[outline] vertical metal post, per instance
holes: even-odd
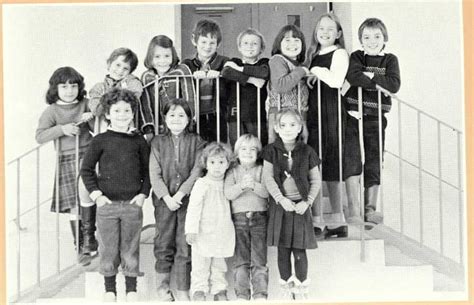
[[[155,113],[155,135],[158,135],[159,133],[159,126],[160,122],[159,115],[159,78],[160,80],[159,75],[156,75],[154,88],[155,96],[155,103],[154,107]]]
[[[364,188],[364,177],[365,155],[364,137],[363,120],[363,101],[362,88],[358,86],[358,101],[359,123],[358,121],[359,139],[360,150],[361,156],[362,170],[360,178],[360,212],[363,220],[365,220],[365,211]],[[361,249],[360,257],[362,262],[365,262],[365,228],[364,221],[360,227]]]
[[[218,76],[216,79],[216,119],[217,127],[216,125],[217,131],[217,142],[220,142],[220,93],[220,79]]]
[[[301,84],[302,83],[298,82],[297,92],[298,102],[297,106],[298,114],[299,112],[301,116]]]
[[[75,135],[75,181],[75,196],[76,218],[75,226],[76,246],[76,250],[77,258],[75,259],[79,260],[79,255],[81,250],[80,247],[80,242],[79,233],[80,235],[79,229],[80,231],[79,225],[80,217],[79,212],[80,206],[79,208],[78,193],[78,188],[79,166],[79,147],[80,131],[79,133]]]
[[[236,121],[237,125],[237,138],[240,137],[240,83],[238,82],[236,82],[236,94],[237,102],[236,100],[237,112],[237,117]]]
[[[258,130],[257,132],[258,138],[261,142],[261,101],[260,90],[261,90],[258,86],[257,88],[257,125]]]
[[[278,96],[278,100],[277,103],[278,107],[278,111],[282,110],[281,109],[281,95],[280,94],[276,95]]]
[[[321,118],[322,118],[321,111],[321,82],[319,78],[317,81],[317,95],[318,117],[318,151],[319,157],[322,161],[323,158],[322,153],[322,127]],[[323,170],[324,170],[322,162],[321,161],[320,168],[320,178],[321,183],[320,188],[319,205],[320,215],[322,219],[324,214],[323,203]]]
[[[461,134],[458,130],[457,135],[457,143],[458,175],[458,194],[459,216],[459,243],[460,253],[459,258],[461,266],[464,266],[464,246],[463,244],[464,240],[463,236],[464,236],[464,222],[463,191],[463,184],[462,161],[462,157]]]
[[[338,138],[339,170],[339,183],[338,187],[339,195],[340,200],[339,201],[341,213],[343,213],[342,192],[343,170],[343,164],[342,160],[343,156],[342,152],[343,148],[342,141],[342,102],[340,88],[338,88],[338,117],[337,115],[338,123]]]
[[[40,247],[41,243],[40,242],[40,148],[37,148],[36,153],[36,209],[36,225],[37,225],[36,229],[37,237],[36,235],[37,247],[37,282],[38,288],[40,285],[41,276],[41,272]]]
[[[60,149],[61,149],[59,140],[56,140],[57,145],[56,146],[57,150],[56,161],[56,165],[55,186],[55,199],[56,227],[57,251],[57,274],[61,273],[60,272],[60,235],[59,228],[60,230],[59,221],[59,177],[60,171],[59,167],[60,153]]]
[[[377,89],[378,97],[378,128],[379,134],[378,132],[379,154],[379,163],[380,185],[380,195],[379,193],[380,201],[380,209],[383,215],[384,210],[383,193],[384,188],[383,179],[383,175],[382,171],[383,167],[383,139],[382,134],[383,130],[382,123],[382,100],[381,91]]]
[[[403,157],[402,156],[403,152],[402,145],[402,135],[401,118],[402,106],[401,102],[398,102],[399,107],[398,112],[398,133],[399,155],[399,190],[400,212],[400,231],[403,236],[404,234],[404,216],[403,191],[403,165],[402,161]]]
[[[443,256],[444,254],[444,241],[443,208],[443,193],[442,186],[443,188],[442,181],[442,167],[441,134],[441,124],[439,120],[437,123],[437,138],[438,160],[438,172],[439,204],[440,222],[439,226],[440,232],[440,251]]]
[[[177,76],[176,79],[176,87],[175,96],[176,98],[180,98],[180,80]]]
[[[17,223],[17,236],[18,240],[17,253],[17,293],[18,299],[20,298],[21,288],[21,254],[20,256],[21,250],[21,232],[20,211],[20,177],[20,159],[18,159],[17,162],[17,213],[16,217]]]
[[[195,104],[196,126],[196,130],[199,135],[200,131],[200,92],[199,79],[196,79],[196,91]]]
[[[418,163],[419,169],[418,167],[419,197],[419,211],[420,215],[419,219],[420,225],[420,244],[423,245],[424,243],[423,224],[424,226],[423,207],[423,184],[422,161],[422,155],[421,132],[421,114],[418,110],[417,115],[417,124],[418,146]]]

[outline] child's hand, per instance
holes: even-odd
[[[308,87],[311,89],[313,89],[314,85],[316,82],[318,78],[316,77],[318,76],[312,75],[308,77],[307,78],[306,82]]]
[[[374,73],[372,72],[364,72],[362,73],[371,79],[374,77]]]
[[[197,238],[197,234],[195,233],[190,233],[185,235],[186,241],[189,245],[191,245],[195,242]]]
[[[308,209],[309,205],[306,201],[299,201],[295,206],[295,212],[298,214],[303,215],[306,211]]]
[[[167,206],[171,211],[175,211],[181,207],[181,204],[178,202],[172,197],[168,195],[167,195],[163,197],[163,199],[165,202]]]
[[[254,85],[258,88],[262,88],[264,85],[266,81],[264,79],[253,77],[249,77],[247,81],[247,83],[253,84]]]
[[[224,67],[229,67],[233,69],[238,71],[243,72],[243,67],[242,67],[238,65],[235,62],[229,61],[224,64]]]
[[[195,71],[193,74],[194,78],[199,79],[207,78],[206,77],[206,72],[204,71]]]
[[[96,200],[97,207],[101,207],[107,204],[111,204],[112,202],[107,196],[103,195],[99,196]]]
[[[282,207],[285,211],[290,212],[295,211],[295,207],[294,202],[285,197],[279,202]]]
[[[79,127],[77,126],[73,123],[68,123],[70,124],[62,125],[61,127],[64,134],[64,135],[69,136],[74,136],[79,133]]]
[[[209,70],[207,73],[207,78],[218,78],[220,75],[220,71],[213,70]]]
[[[84,112],[81,117],[81,122],[86,122],[91,120],[95,117],[94,116],[92,112]]]
[[[243,176],[241,182],[240,181],[240,186],[242,190],[249,189],[253,189],[254,187],[254,181],[253,177],[249,174],[247,174]]]
[[[307,67],[303,66],[302,65],[303,70],[304,70],[306,75],[310,74],[310,71]]]
[[[135,204],[140,207],[142,207],[144,203],[145,197],[145,195],[140,193],[135,196],[134,197],[130,202],[130,204]]]
[[[177,192],[172,198],[181,205],[182,203],[182,199],[183,199],[185,195],[186,194],[180,191],[177,191]]]
[[[154,134],[152,133],[147,133],[145,134],[145,138],[148,144],[149,143],[150,143],[154,136]]]

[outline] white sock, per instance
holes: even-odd
[[[91,201],[92,202],[80,202],[80,206],[83,207],[90,207],[95,205],[95,202]]]

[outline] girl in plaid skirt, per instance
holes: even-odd
[[[46,101],[49,105],[41,115],[36,132],[36,141],[41,144],[54,140],[57,153],[57,169],[51,209],[52,212],[69,213],[75,246],[78,238],[80,247],[83,239],[75,235],[77,225],[79,225],[79,235],[82,235],[81,225],[76,216],[78,212],[76,204],[77,193],[76,186],[78,173],[75,165],[77,148],[79,155],[79,165],[91,139],[89,123],[93,117],[87,106],[88,101],[85,97],[84,82],[83,76],[71,67],[61,67],[54,72],[49,81],[49,88],[46,94]],[[83,194],[79,194],[80,198],[88,198],[88,192],[82,187]],[[80,138],[76,147],[76,136]]]

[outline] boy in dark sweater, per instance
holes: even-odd
[[[228,58],[217,54],[217,48],[221,42],[222,36],[219,26],[214,21],[206,20],[200,20],[196,25],[193,31],[191,40],[196,49],[197,54],[194,59],[186,59],[182,62],[189,67],[194,76],[199,81],[199,127],[198,132],[203,139],[210,142],[218,140],[222,142],[227,142],[226,107],[225,85],[219,78],[220,72]],[[217,81],[220,86],[219,95],[219,113],[217,113],[216,100]],[[219,140],[217,136],[217,125],[218,119],[220,124],[219,133]]]
[[[248,133],[258,136],[258,121],[260,121],[260,140],[263,146],[267,144],[267,134],[265,108],[265,101],[267,96],[267,92],[265,86],[270,74],[268,63],[268,58],[259,58],[265,47],[264,39],[261,33],[254,29],[249,28],[238,35],[237,39],[238,49],[241,54],[241,58],[233,58],[226,62],[221,75],[228,80],[226,90],[228,93],[227,110],[229,134],[229,142],[233,146],[239,136]],[[260,88],[260,116],[258,119],[258,92],[257,88]],[[239,86],[239,94],[240,106],[238,110],[237,106],[237,86]],[[238,134],[237,124],[240,124],[240,129]],[[238,112],[240,112],[239,121],[237,122]]]
[[[396,93],[400,87],[400,73],[397,56],[384,52],[385,44],[388,40],[387,30],[383,22],[376,18],[369,18],[362,23],[358,31],[359,40],[363,48],[351,54],[348,72],[346,77],[351,86],[346,95],[346,108],[348,112],[345,135],[344,160],[344,171],[348,200],[349,214],[348,222],[355,222],[360,221],[358,214],[359,201],[358,197],[359,181],[359,176],[362,172],[362,168],[358,122],[362,118],[363,126],[363,137],[365,157],[364,170],[364,192],[365,221],[377,224],[383,222],[383,217],[381,213],[376,212],[376,207],[381,174],[380,155],[380,145],[384,150],[385,130],[387,123],[384,114],[391,109],[391,96],[381,94],[381,117],[379,118],[378,92],[381,87],[392,93]],[[358,110],[358,87],[362,87],[362,117]],[[379,143],[379,120],[381,119],[382,143]]]
[[[130,90],[113,88],[101,97],[101,103],[105,111],[105,117],[110,123],[109,129],[104,133],[97,135],[91,143],[82,164],[81,175],[92,200],[97,204],[97,222],[101,252],[100,261],[100,273],[104,275],[105,289],[104,301],[116,301],[116,275],[120,264],[126,280],[126,294],[127,301],[138,301],[136,289],[136,278],[139,272],[139,243],[143,217],[142,206],[145,199],[149,194],[151,188],[150,183],[148,166],[149,158],[149,148],[144,138],[130,127],[138,102],[136,96]],[[96,175],[95,168],[99,162],[99,173]]]

